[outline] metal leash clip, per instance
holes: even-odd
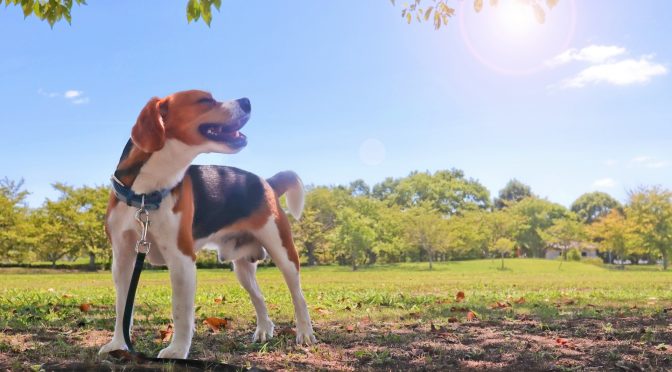
[[[135,216],[136,221],[140,224],[141,228],[141,234],[140,239],[136,242],[135,249],[136,253],[142,253],[146,254],[150,251],[151,243],[146,239],[148,230],[150,224],[149,213],[145,206],[145,197],[143,194],[140,208],[136,211]]]

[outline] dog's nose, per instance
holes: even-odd
[[[247,98],[242,98],[237,100],[236,100],[240,108],[244,113],[249,114],[251,110],[251,104],[249,99]]]

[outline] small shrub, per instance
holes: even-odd
[[[567,260],[572,261],[580,261],[581,259],[581,252],[577,249],[570,249],[566,254]]]

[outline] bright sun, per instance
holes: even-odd
[[[505,2],[501,2],[499,9],[495,12],[498,26],[502,33],[507,34],[501,36],[508,38],[521,39],[531,36],[530,34],[533,30],[533,26],[535,26],[536,20],[531,7],[518,1],[509,1]]]

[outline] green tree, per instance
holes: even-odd
[[[623,262],[628,252],[634,245],[634,241],[631,232],[632,228],[622,213],[613,208],[608,214],[602,217],[590,225],[588,229],[589,234],[597,242],[603,251],[609,252],[609,262],[612,263],[611,256],[613,254]]]
[[[337,211],[338,226],[334,238],[339,249],[342,261],[349,263],[354,271],[360,266],[366,263],[369,258],[369,253],[375,241],[376,235],[373,225],[373,220],[365,214],[359,212],[358,207],[346,206]]]
[[[484,210],[468,211],[461,215],[451,216],[447,221],[448,240],[447,243],[447,251],[452,259],[480,258],[487,257],[489,248],[493,241],[493,231],[488,220],[490,213]]]
[[[497,209],[501,209],[509,205],[522,200],[528,197],[532,197],[533,195],[529,186],[521,182],[516,179],[512,179],[507,183],[503,189],[499,191],[498,198],[495,199],[494,204]]]
[[[444,250],[448,245],[447,221],[442,216],[440,212],[432,208],[428,203],[420,204],[404,211],[404,224],[406,228],[405,232],[409,241],[415,246],[420,248],[427,258],[429,262],[429,269],[433,269],[433,263],[434,257],[437,251]]]
[[[60,183],[55,183],[54,188],[61,192],[60,202],[70,206],[76,213],[71,215],[69,219],[64,218],[63,221],[68,224],[68,228],[72,230],[76,233],[77,240],[75,243],[80,249],[80,253],[89,257],[89,270],[96,270],[96,257],[102,256],[109,262],[111,258],[111,251],[107,237],[104,228],[107,205],[110,193],[109,188],[105,186],[91,187],[85,186],[78,188],[73,187]]]
[[[413,172],[407,177],[392,181],[384,180],[385,185],[394,186],[384,199],[390,203],[395,204],[403,209],[409,208],[423,204],[427,204],[433,209],[445,216],[462,213],[467,211],[488,208],[490,204],[489,191],[477,181],[472,179],[467,179],[462,171],[455,169],[451,170],[441,170],[432,174],[428,172]],[[384,194],[383,190],[389,187],[374,187],[374,195]]]
[[[502,237],[495,242],[493,247],[495,252],[499,253],[501,256],[501,269],[504,269],[504,258],[507,253],[511,253],[515,249],[516,243],[512,240],[508,238]]]
[[[300,254],[306,257],[309,265],[314,265],[333,262],[335,258],[334,253],[333,235],[337,226],[337,211],[346,204],[351,197],[348,191],[341,188],[316,187],[309,190],[306,195],[305,209],[302,218],[298,221],[293,221],[293,229],[295,241]]]
[[[585,223],[590,224],[604,216],[608,215],[611,210],[616,209],[622,209],[621,204],[607,193],[595,191],[595,192],[585,193],[573,202],[571,206],[571,211],[577,214],[581,221]]]
[[[369,186],[365,181],[361,179],[354,180],[356,181],[351,182],[349,186],[349,190],[352,196],[364,196],[368,197],[370,195],[371,191]]]
[[[34,249],[38,258],[52,263],[52,267],[56,267],[56,262],[66,257],[73,258],[77,256],[80,252],[78,232],[73,227],[77,218],[77,212],[75,206],[68,200],[47,200],[42,206],[31,214],[30,222],[36,229],[37,234]]]
[[[31,241],[31,233],[28,218],[29,211],[25,201],[28,194],[23,188],[23,180],[17,182],[4,178],[0,180],[0,261],[9,262],[24,262],[29,256],[29,248]]]
[[[509,208],[511,213],[517,216],[520,222],[515,237],[517,244],[525,253],[535,257],[543,257],[546,245],[540,233],[553,225],[556,220],[567,217],[567,210],[562,206],[544,199],[540,199],[535,197],[530,197],[522,200]]]
[[[668,270],[670,252],[672,249],[672,191],[656,186],[657,187],[640,188],[630,193],[628,205],[626,209],[626,214],[627,218],[632,220],[633,224],[633,231],[639,243],[649,251],[661,255],[663,262],[663,269]]]

